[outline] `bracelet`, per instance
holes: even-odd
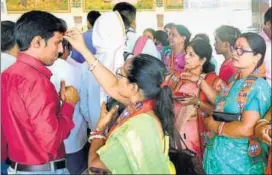
[[[219,126],[218,127],[217,132],[219,136],[222,136],[223,128],[225,124],[225,122],[220,122]]]
[[[268,123],[272,122],[266,119],[261,119],[257,121],[257,124],[264,122],[270,124]]]
[[[97,139],[101,139],[106,140],[106,137],[105,136],[101,134],[96,134],[98,135],[91,135],[88,139],[88,140],[90,144],[92,140]]]
[[[199,88],[205,76],[204,74],[201,74],[197,82],[197,85]]]
[[[99,61],[100,60],[96,59],[93,64],[90,65],[89,70],[92,71],[93,71],[93,70],[97,65]]]
[[[98,131],[94,130],[96,131],[90,132],[90,135],[104,135],[102,131]]]
[[[104,131],[99,130],[101,129],[96,128],[95,130],[90,132],[90,136],[95,135],[101,135],[106,136]]]
[[[90,133],[95,132],[102,132],[100,129],[96,128],[95,130]]]

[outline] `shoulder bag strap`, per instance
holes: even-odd
[[[183,145],[184,143],[185,149],[189,149],[188,148],[185,142],[179,132],[175,129],[174,128],[174,133],[175,143],[177,147],[178,150],[180,150],[184,149],[181,143],[182,141]]]

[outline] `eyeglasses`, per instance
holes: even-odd
[[[242,56],[244,53],[253,53],[253,51],[245,50],[241,48],[233,47],[232,45],[231,50],[231,52],[234,52],[232,53],[236,52],[238,56]]]
[[[124,78],[128,78],[126,76],[122,74],[121,69],[122,68],[118,68],[116,71],[116,75],[118,79]]]

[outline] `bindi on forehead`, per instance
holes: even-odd
[[[250,48],[246,39],[244,38],[239,38],[236,42],[236,47],[240,48],[244,48],[245,49]]]

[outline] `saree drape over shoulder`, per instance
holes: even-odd
[[[243,138],[233,138],[222,136],[215,135],[215,136],[211,138],[209,142],[206,146],[203,163],[206,174],[263,174],[265,170],[266,166],[266,158],[264,157],[259,161],[253,163],[251,158],[248,154],[248,148],[249,140],[247,137]],[[251,88],[248,95],[247,101],[244,108],[244,111],[254,111],[259,113],[262,119],[271,104],[271,89],[267,82],[262,78],[258,78],[254,83]],[[224,112],[233,113],[241,113],[237,99],[240,91],[246,84],[246,79],[240,79],[235,81],[228,94],[225,100]],[[216,99],[217,105],[222,97],[222,93]],[[264,145],[262,145],[263,150],[265,151],[267,147]]]
[[[180,134],[183,138],[188,148],[195,152],[201,160],[203,155],[204,149],[204,140],[201,135],[206,131],[204,124],[204,119],[208,115],[200,109],[198,109],[193,105],[182,105],[176,101],[174,107],[175,117],[175,125]],[[196,83],[190,82],[180,82],[181,86],[177,86],[174,92],[180,92],[186,94],[196,95],[201,101],[206,103],[210,103],[203,91],[202,91],[197,87]],[[214,72],[206,75],[205,79],[209,85],[218,90],[220,89],[222,82],[216,75]]]
[[[129,119],[120,126],[113,131],[108,138],[105,145],[96,152],[99,154],[101,160],[113,174],[175,174],[175,170],[174,167],[170,161],[168,155],[168,150],[163,150],[168,147],[164,145],[164,139],[160,136],[159,129],[155,121],[154,117],[145,113],[143,113]]]

